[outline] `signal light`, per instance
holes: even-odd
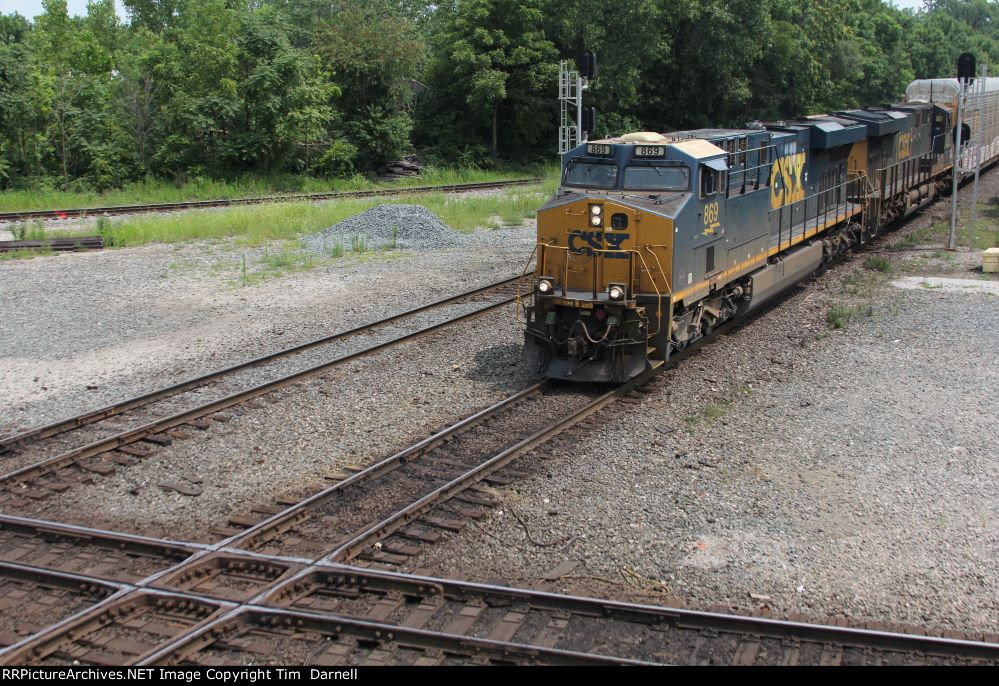
[[[963,53],[958,57],[957,64],[958,78],[969,85],[973,82],[976,75],[976,57],[971,53]]]
[[[596,75],[596,56],[594,52],[588,50],[584,50],[579,53],[577,57],[577,66],[580,76],[587,79],[592,78]]]

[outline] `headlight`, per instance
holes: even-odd
[[[590,205],[590,222],[591,226],[599,227],[602,226],[602,207],[599,205]]]
[[[608,290],[609,299],[613,301],[619,301],[625,299],[625,291],[623,287],[619,285],[611,285]]]
[[[541,279],[538,283],[538,292],[543,295],[547,295],[551,294],[554,290],[553,284],[550,280],[546,279]]]

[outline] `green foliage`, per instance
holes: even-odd
[[[869,317],[873,316],[873,309],[871,305],[864,302],[852,305],[840,304],[831,305],[827,313],[827,324],[830,329],[837,330],[846,328],[852,321],[856,321],[862,317]]]
[[[598,134],[728,125],[898,100],[909,79],[951,75],[960,52],[975,52],[980,63],[999,64],[999,3],[988,0],[929,0],[921,11],[903,10],[880,0],[529,0],[124,0],[128,18],[118,19],[113,0],[90,0],[85,17],[69,16],[65,0],[43,0],[44,12],[30,20],[15,14],[0,15],[0,190],[102,194],[149,179],[189,188],[258,175],[350,178],[378,171],[386,163],[415,151],[430,162],[488,167],[500,159],[528,162],[553,159],[557,118],[555,95],[558,60],[571,59],[585,46],[599,54],[599,71],[585,98],[598,109]]]
[[[545,38],[542,25],[544,16],[542,0],[465,0],[453,4],[440,20],[440,26],[434,38],[434,55],[427,78],[429,91],[423,105],[429,126],[422,130],[427,142],[452,150],[481,150],[484,135],[494,158],[501,152],[516,153],[542,146],[542,152],[548,152],[555,113],[553,95],[557,82],[558,54],[553,43]]]
[[[440,185],[493,181],[536,176],[557,177],[557,169],[552,166],[546,167],[512,165],[486,170],[471,167],[457,168],[426,165],[420,175],[386,183],[374,181],[357,174],[342,176],[334,180],[287,173],[248,173],[224,180],[196,177],[183,184],[147,177],[137,182],[124,184],[122,188],[98,193],[91,189],[75,189],[70,192],[56,190],[51,179],[38,178],[31,190],[10,190],[0,194],[0,212],[24,209],[76,208],[145,203],[159,203],[260,196],[273,194],[363,190],[378,188],[403,188],[409,186]]]
[[[234,240],[245,246],[260,246],[276,240],[294,240],[302,235],[319,231],[383,202],[377,198],[362,198],[329,203],[298,203],[264,204],[198,212],[172,213],[164,216],[136,215],[112,219],[103,236],[115,246],[137,246],[154,242],[169,243],[198,239]],[[556,181],[552,179],[539,187],[509,189],[502,193],[488,196],[474,195],[417,194],[406,198],[405,202],[423,205],[437,214],[452,228],[464,232],[480,228],[498,227],[502,224],[519,224],[534,214],[536,210],[553,191]],[[349,252],[363,252],[381,247],[367,245],[363,237],[349,239],[346,245],[334,246],[334,255]]]
[[[874,256],[865,259],[863,265],[867,270],[878,271],[884,273],[891,273],[892,269],[891,261],[886,258]]]
[[[332,71],[347,95],[339,104],[338,129],[355,149],[353,162],[360,169],[373,170],[410,152],[412,83],[421,77],[426,45],[414,22],[391,3],[384,0],[355,0],[350,2],[333,3],[325,19],[316,30],[315,48],[328,69]]]
[[[14,240],[20,241],[27,240],[45,240],[46,236],[44,224],[41,220],[34,220],[29,222],[19,222],[10,226],[10,230]]]
[[[830,307],[827,313],[827,323],[830,329],[840,329],[845,328],[854,315],[853,309],[849,307],[840,305],[835,305]]]

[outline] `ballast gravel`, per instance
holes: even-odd
[[[254,264],[282,246],[242,247],[232,241],[208,241],[60,255],[0,262],[0,310],[3,319],[0,340],[0,435],[26,430],[298,343],[341,331],[523,273],[533,246],[533,229],[523,228],[477,231],[466,237],[466,248],[423,252],[373,251],[321,261],[316,267],[243,286],[240,280],[240,264]]]
[[[333,226],[307,237],[304,242],[309,249],[318,254],[330,254],[336,252],[349,251],[357,246],[424,251],[434,251],[459,247],[466,242],[463,236],[443,222],[434,212],[423,206],[407,204],[381,204],[343,220]]]
[[[996,631],[999,569],[996,374],[997,297],[980,293],[891,286],[896,277],[983,278],[969,252],[945,260],[888,252],[895,273],[885,276],[863,267],[864,255],[843,264],[658,378],[640,403],[619,404],[537,450],[527,477],[495,491],[501,505],[413,559],[412,567],[433,573],[653,602],[679,597],[690,606],[841,618]],[[220,255],[240,255],[232,246],[213,244],[135,249],[123,260],[112,251],[0,264],[5,335],[1,340],[0,415],[4,427],[30,426],[277,347],[347,327],[521,271],[534,243],[532,227],[475,233],[462,249],[353,257],[246,288],[233,287],[210,270]],[[522,324],[508,311],[477,320],[456,338],[441,334],[286,392],[192,440],[179,442],[148,460],[45,505],[43,515],[105,522],[155,535],[199,537],[248,505],[308,492],[346,460],[365,464],[532,380],[520,359]],[[201,481],[202,495],[189,498],[156,486],[164,479]],[[846,329],[830,329],[828,314],[834,304],[846,308]],[[554,584],[541,579],[567,559],[579,563]],[[987,197],[997,195],[997,173],[985,175]]]
[[[928,213],[870,249],[891,259],[891,274],[866,266],[863,253],[802,287],[774,307],[657,378],[639,403],[615,405],[589,420],[596,428],[565,433],[516,465],[531,475],[495,492],[501,504],[444,543],[428,547],[406,567],[423,573],[649,602],[682,603],[690,607],[860,624],[870,621],[934,630],[999,631],[999,298],[990,292],[998,278],[980,273],[980,255],[967,250],[930,259],[931,252],[891,247],[941,215]],[[989,288],[942,288],[966,278]],[[831,328],[829,311],[839,307],[844,328]],[[571,571],[554,583],[544,579],[562,564]],[[990,195],[999,195],[999,172],[987,176]]]

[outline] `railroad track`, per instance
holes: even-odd
[[[982,641],[983,636],[948,638],[684,610],[333,565],[315,565],[288,575],[248,600],[234,603],[206,576],[205,592],[173,589],[152,579],[133,584],[0,562],[0,600],[10,589],[24,616],[50,620],[51,625],[28,636],[12,631],[2,634],[9,646],[0,652],[3,665],[122,665],[218,665],[305,664],[316,666],[399,664],[812,664],[835,665],[911,664],[999,664],[999,643]],[[239,571],[251,574],[266,564],[285,565],[280,558],[267,563],[246,556]],[[54,597],[63,603],[56,617],[41,615],[41,609],[52,612],[43,599]]]
[[[49,588],[70,608],[50,627],[6,633],[8,647],[0,651],[2,664],[271,664],[350,665],[389,664],[618,664],[622,663],[763,664],[999,664],[999,636],[976,634],[932,637],[894,632],[887,627],[871,630],[623,603],[388,572],[402,565],[424,546],[498,503],[475,487],[483,481],[505,484],[521,475],[519,460],[570,427],[585,427],[587,418],[617,401],[634,402],[651,374],[608,392],[586,391],[545,382],[530,387],[367,468],[348,474],[328,489],[283,508],[262,507],[222,528],[220,542],[209,545],[140,537],[0,515],[0,601],[9,580],[28,617],[45,616],[38,606],[52,603]],[[744,323],[740,320],[716,331],[716,336]]]
[[[172,211],[240,205],[298,201],[310,201],[387,196],[433,192],[455,193],[476,190],[484,190],[538,184],[542,178],[523,178],[505,181],[480,182],[427,186],[381,188],[369,190],[277,195],[227,199],[167,203],[44,210],[27,210],[0,212],[0,223],[24,221],[34,219],[64,219],[97,215],[121,215],[160,211]]]
[[[0,241],[0,253],[22,250],[50,250],[56,252],[66,252],[103,249],[104,245],[103,238],[99,236],[81,236],[77,237],[57,238],[38,240],[24,240]]]
[[[224,422],[231,418],[223,410],[255,407],[253,400],[290,385],[325,374],[339,366],[499,308],[517,299],[519,277],[513,277],[345,331],[313,340],[42,427],[0,438],[0,463],[10,470],[0,478],[0,508],[8,512],[24,507],[32,500],[41,500],[66,489],[82,479],[91,480],[150,456],[158,448],[189,437],[195,432],[208,429],[213,423],[209,418]],[[418,329],[374,343],[356,343],[401,324]],[[455,306],[460,313],[426,325],[421,319]],[[313,361],[291,368],[284,362],[307,353]],[[358,349],[331,357],[334,346],[353,345]],[[270,378],[260,382],[261,371]]]
[[[2,664],[82,664],[214,665],[294,663],[316,665],[427,664],[612,664],[635,663],[745,664],[999,664],[999,643],[957,638],[946,639],[637,605],[401,574],[343,564],[349,562],[379,566],[399,564],[412,552],[384,545],[394,536],[420,543],[433,542],[432,530],[453,530],[458,517],[475,518],[467,508],[441,512],[458,501],[479,483],[617,400],[631,398],[651,374],[604,393],[572,391],[546,382],[534,385],[212,546],[117,534],[0,515],[0,559],[16,554],[20,561],[0,561],[0,579],[32,577],[37,583],[84,590],[98,597],[71,597],[72,607],[86,606],[75,615],[15,641],[0,656]],[[136,562],[141,559],[149,576],[135,580]],[[89,560],[89,574],[66,570]],[[10,536],[21,538],[17,547],[7,542]]]

